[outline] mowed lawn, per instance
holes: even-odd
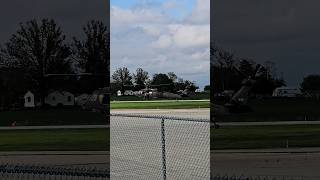
[[[320,100],[300,98],[283,98],[281,99],[255,99],[249,101],[249,105],[252,109],[252,112],[247,113],[228,115],[230,116],[217,117],[216,120],[221,122],[242,121],[291,121],[312,120],[310,121],[320,120]]]
[[[208,99],[208,101],[176,101],[172,100],[174,101],[143,101],[139,102],[135,101],[136,102],[131,102],[125,101],[127,102],[116,101],[112,101],[111,104],[111,109],[182,109],[201,108],[208,108],[210,107],[210,103]]]
[[[45,110],[39,109],[29,109],[31,110],[26,110],[8,111],[0,112],[0,126],[11,126],[12,122],[16,121],[16,126],[34,126],[57,125],[78,125],[99,124],[106,124],[107,122],[105,116],[101,113],[96,112],[84,111],[80,109],[43,109]]]
[[[303,147],[320,147],[320,125],[283,125],[279,126],[238,126],[222,127],[219,129],[211,129],[211,149],[240,149],[279,148],[286,148],[288,144],[288,148]]]
[[[57,129],[53,130],[0,130],[0,151],[105,151],[109,149],[109,129]]]

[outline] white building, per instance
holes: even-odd
[[[122,94],[121,90],[118,90],[117,92],[117,96],[122,96]]]
[[[31,108],[35,107],[36,103],[35,105],[35,98],[34,94],[30,91],[28,91],[24,96],[24,107]]]
[[[126,90],[124,93],[125,96],[133,96],[134,94],[135,93],[131,90]]]
[[[56,106],[73,106],[74,104],[74,95],[72,93],[65,91],[55,91],[51,93],[45,98],[45,103],[55,107]]]
[[[45,97],[45,103],[49,105],[54,107],[59,106],[73,106],[75,103],[74,95],[72,93],[65,91],[59,92],[61,91],[56,91],[52,92]],[[24,96],[24,107],[31,108],[35,107],[40,105],[40,99],[36,97],[37,96],[30,91],[28,91]]]

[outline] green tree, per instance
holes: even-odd
[[[149,78],[148,73],[148,72],[143,70],[142,68],[139,68],[137,69],[135,74],[133,74],[134,81],[137,87],[138,90],[139,88],[139,90],[146,87],[146,83]]]
[[[211,86],[210,85],[206,85],[204,88],[204,91],[210,91],[211,90]]]
[[[110,64],[110,37],[109,30],[105,24],[101,21],[97,21],[91,20],[83,27],[83,31],[85,35],[83,40],[78,40],[75,36],[72,48],[73,52],[73,59],[77,61],[78,66],[82,72],[89,73],[93,74],[93,77],[82,77],[86,83],[86,86],[91,88],[92,90],[104,87],[109,86],[110,80],[109,70]]]
[[[152,86],[157,88],[160,91],[167,91],[172,92],[174,88],[174,84],[172,80],[172,78],[171,80],[167,74],[158,73],[160,74],[154,74],[151,83]]]
[[[1,50],[1,56],[9,67],[13,67],[19,69],[23,69],[31,79],[37,84],[36,89],[40,92],[42,105],[44,105],[44,99],[46,91],[46,83],[45,74],[56,73],[69,73],[72,71],[69,58],[71,53],[70,48],[65,43],[65,36],[60,28],[54,20],[44,19],[40,22],[33,20],[29,21],[23,24],[21,23],[19,28],[16,33],[12,35],[10,39]]]
[[[319,91],[320,89],[320,75],[309,75],[305,77],[303,81],[300,85],[301,85],[302,91]]]
[[[176,82],[177,78],[178,78],[176,74],[174,72],[170,72],[169,71],[168,76],[170,80],[171,78],[172,82]]]
[[[112,74],[112,78],[114,81],[114,83],[120,87],[121,87],[121,91],[123,92],[127,89],[131,89],[128,87],[132,87],[133,85],[132,81],[132,77],[129,70],[125,67],[121,67],[123,68],[119,68]]]

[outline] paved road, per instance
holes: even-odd
[[[319,125],[320,123],[320,121],[273,121],[269,122],[216,122],[221,126],[254,126],[271,125]]]
[[[264,150],[250,150],[242,151],[244,150],[220,151],[211,151],[211,172],[216,175],[218,174],[223,175],[228,175],[230,176],[235,175],[239,176],[243,175],[247,177],[256,176],[266,176],[264,175],[280,177],[282,176],[293,177],[303,177],[304,180],[319,180],[320,178],[319,164],[320,160],[320,148],[304,148],[302,149],[278,149],[272,150],[268,149]]]
[[[210,117],[210,109],[208,108],[196,108],[194,109],[128,109],[120,110],[122,109],[116,110],[111,110],[111,113],[114,114],[119,114],[117,113],[124,114],[130,114],[149,115],[168,116],[187,118],[195,118],[208,119],[209,121]]]
[[[0,127],[0,130],[35,130],[40,129],[38,130],[45,129],[102,129],[107,128],[110,126],[108,125],[60,125],[58,126],[24,126],[6,127]]]

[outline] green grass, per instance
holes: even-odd
[[[20,130],[0,131],[0,151],[103,151],[109,149],[109,129],[60,129],[58,130]]]
[[[283,125],[279,126],[249,126],[245,127],[243,126],[223,127],[219,129],[211,129],[211,149],[248,149],[271,148],[286,148],[287,139],[289,143],[289,147],[320,147],[320,125]]]
[[[257,99],[249,101],[249,105],[253,111],[249,113],[231,115],[229,116],[225,116],[222,118],[217,117],[217,121],[276,121],[294,121],[305,120],[306,117],[308,121],[309,120],[320,120],[320,101],[318,100],[298,98],[289,98],[285,99]]]
[[[145,101],[141,102],[111,102],[111,109],[181,109],[200,108],[208,108],[211,106],[210,105],[209,101],[172,101],[156,102],[148,101]]]
[[[132,96],[121,96],[111,95],[111,101],[145,101],[144,97]],[[182,97],[181,100],[203,100],[210,99],[210,93],[208,92],[198,92],[200,93],[196,93],[194,96],[186,97]],[[158,98],[154,100],[166,100],[169,98]]]
[[[121,96],[111,95],[111,101],[143,101],[144,99],[143,97],[133,96]]]
[[[17,121],[17,126],[44,125],[73,125],[96,124],[106,124],[106,121],[103,115],[104,114],[86,111],[83,111],[79,109],[49,109],[45,110],[30,110],[10,111],[0,112],[0,126],[10,126],[13,121]]]

